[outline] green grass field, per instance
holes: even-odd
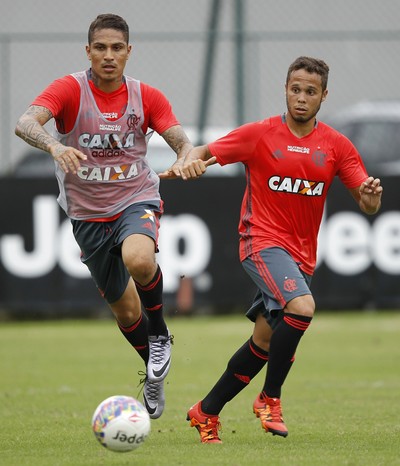
[[[175,337],[172,368],[166,384],[167,405],[163,416],[152,422],[152,431],[146,442],[138,450],[127,453],[109,452],[97,442],[91,430],[92,413],[100,401],[113,394],[138,395],[138,370],[143,369],[142,363],[120,334],[112,320],[21,322],[4,322],[0,324],[0,464],[21,466],[90,465],[230,465],[288,465],[292,466],[333,465],[400,465],[400,313],[321,313],[317,315],[298,348],[296,362],[286,382],[283,394],[284,417],[290,434],[286,439],[265,434],[252,412],[252,402],[263,383],[264,373],[260,374],[247,389],[226,406],[221,415],[223,445],[201,445],[196,429],[189,427],[185,419],[187,409],[205,395],[225,368],[228,359],[252,332],[251,323],[243,316],[200,317],[168,320],[169,326]]]

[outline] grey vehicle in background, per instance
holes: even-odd
[[[400,175],[400,100],[372,100],[360,102],[349,107],[323,120],[328,124],[347,136],[354,144],[360,153],[369,174],[376,177],[381,176],[396,176]]]

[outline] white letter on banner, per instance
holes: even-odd
[[[333,271],[339,274],[346,275],[352,275],[360,273],[366,270],[371,264],[369,241],[370,226],[368,222],[365,218],[358,214],[350,212],[345,212],[332,215],[328,220],[328,225],[326,226],[327,242],[328,247],[325,252],[326,256],[325,258],[327,266]]]
[[[165,292],[175,292],[179,288],[180,278],[182,276],[195,277],[202,273],[206,268],[210,260],[212,247],[211,235],[207,226],[204,221],[195,215],[187,214],[183,214],[174,217],[170,216],[163,216],[160,225],[159,250],[160,248],[159,259],[160,265],[163,271]],[[183,244],[183,252],[180,252],[179,244]]]
[[[90,273],[87,267],[80,261],[81,250],[76,242],[72,232],[72,226],[70,220],[66,219],[60,226],[59,235],[59,239],[60,245],[58,249],[58,258],[61,269],[66,273],[75,278],[81,278],[85,279],[90,278]]]
[[[400,273],[400,213],[395,211],[383,213],[375,220],[372,239],[372,248],[374,257],[374,261],[379,270],[383,271],[384,273],[396,275]]]
[[[53,195],[42,195],[33,198],[33,240],[34,248],[32,252],[26,252],[24,245],[24,238],[20,235],[15,234],[5,235],[1,238],[0,249],[3,263],[5,268],[10,272],[17,276],[28,278],[38,277],[48,273],[56,266],[56,251],[59,246],[56,243],[59,220],[59,208],[56,199]]]

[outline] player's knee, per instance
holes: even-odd
[[[113,300],[112,302],[108,301],[108,303],[113,313],[119,324],[123,326],[127,326],[131,325],[139,319],[141,315],[141,302],[139,298],[138,294],[132,280],[130,280],[127,285],[126,289],[122,294],[117,300]]]
[[[287,304],[286,308],[287,312],[292,314],[299,315],[312,318],[314,316],[315,308],[315,302],[312,295],[306,295],[295,298]]]
[[[141,309],[132,305],[131,307],[124,305],[120,305],[115,303],[110,306],[115,318],[120,325],[125,327],[129,326],[138,321],[140,317],[141,313]]]
[[[138,257],[129,261],[126,265],[129,273],[133,279],[141,285],[145,285],[151,281],[156,271],[157,266],[153,261],[146,257]]]
[[[267,352],[269,351],[270,343],[270,339],[271,339],[270,335],[263,335],[259,333],[255,334],[253,332],[253,334],[252,338],[255,345],[263,350]]]

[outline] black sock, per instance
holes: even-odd
[[[201,401],[201,408],[205,413],[216,415],[221,411],[225,404],[235,397],[241,390],[247,386],[250,382],[260,371],[265,365],[268,360],[268,353],[254,344],[251,337],[231,358],[228,363],[226,370],[216,384],[205,398]]]
[[[139,296],[148,316],[149,322],[149,335],[161,335],[168,336],[167,327],[163,315],[163,275],[159,265],[152,280],[148,284],[143,286],[136,282],[135,282]]]
[[[128,327],[124,327],[118,324],[119,328],[124,336],[144,361],[147,366],[149,357],[148,338],[148,320],[146,315],[142,313],[139,319],[132,325]]]
[[[297,347],[301,338],[311,322],[312,318],[310,317],[293,314],[285,313],[284,318],[275,329],[271,338],[269,353],[269,360],[265,384],[263,390],[268,397],[276,398],[280,398],[281,394],[281,388],[292,365]]]

